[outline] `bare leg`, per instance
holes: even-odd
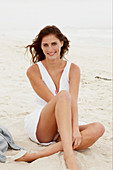
[[[82,137],[82,141],[78,148],[76,148],[76,150],[85,149],[89,147],[103,135],[105,129],[104,128],[102,124],[98,123],[93,123],[89,124],[80,126],[80,130]],[[35,153],[28,153],[26,154],[22,157],[16,160],[17,161],[23,161],[30,162],[40,158],[45,157],[51,155],[60,151],[63,151],[62,142],[60,141],[56,143],[51,145],[40,151]]]
[[[69,93],[66,92],[61,95],[60,95],[56,104],[55,111],[55,115],[61,139],[64,152],[64,158],[66,162],[67,166],[70,170],[75,170],[75,169],[77,170],[78,168],[73,151],[72,144],[72,125],[71,104],[71,97]]]
[[[94,122],[96,123],[92,123],[85,125],[83,125],[79,127],[81,133],[82,139],[81,144],[74,150],[80,150],[85,149],[91,146],[104,134],[105,130],[104,126],[100,123],[98,122]]]
[[[60,151],[63,151],[63,149],[61,141],[56,143],[55,143],[48,146],[44,149],[39,151],[40,152],[26,153],[25,155],[15,161],[20,161],[31,162],[37,159],[44,157],[49,156],[56,153]]]
[[[31,154],[27,153],[26,155],[19,159],[17,160],[20,161],[25,161],[29,162],[42,157],[47,156],[48,156],[59,151],[64,150],[64,156],[67,165],[70,170],[78,170],[78,169],[73,151],[72,144],[72,134],[71,107],[71,98],[68,92],[64,91],[63,91],[59,93],[61,95],[58,95],[48,104],[47,105],[43,111],[42,110],[41,117],[37,130],[37,137],[40,142],[47,142],[51,141],[56,133],[57,129],[57,125],[58,127],[61,138],[61,142],[58,143],[50,146],[43,150],[37,153]],[[89,133],[88,134],[89,131],[88,127],[86,132],[84,128],[86,127],[82,127],[81,130],[82,128],[81,132],[83,139],[78,149],[82,149],[92,145],[97,139],[92,142],[87,144],[88,141],[90,136]],[[83,130],[84,132],[84,133],[82,132]],[[50,122],[49,124],[47,123]],[[46,113],[46,117],[45,115]],[[43,137],[42,135],[43,133]]]
[[[66,91],[62,91],[56,95],[45,107],[42,111],[37,129],[36,135],[38,140],[41,142],[50,142],[54,137],[57,131],[58,128],[59,130],[59,131],[61,138],[64,152],[65,160],[68,161],[67,165],[69,169],[77,169],[77,167],[73,151],[72,144],[72,132],[71,109],[71,95]],[[69,160],[71,161],[69,164]],[[49,125],[48,123],[49,121]],[[72,162],[73,160],[73,164]]]
[[[61,138],[62,144],[63,147],[65,160],[67,165],[70,170],[76,170],[78,169],[73,151],[72,144],[72,133],[71,108],[71,95],[66,91],[61,91],[58,95],[53,98],[45,107],[42,111],[41,115],[37,129],[36,135],[38,140],[41,142],[50,142],[53,138],[55,135],[58,127],[59,131]],[[62,149],[58,147],[62,145],[60,144],[59,144],[56,151],[54,148],[51,154],[52,154]],[[42,154],[45,155],[50,155],[50,149],[48,149],[46,153],[47,154]],[[26,156],[28,159],[29,154],[27,152]],[[36,157],[37,153],[36,155],[35,153],[35,159]],[[41,156],[41,155],[39,156],[40,158]],[[49,125],[48,123],[49,121]],[[51,145],[50,147],[52,147]],[[48,152],[49,150],[49,154]]]

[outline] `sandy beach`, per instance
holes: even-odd
[[[112,132],[112,81],[108,79],[112,79],[111,49],[111,47],[89,46],[83,46],[83,44],[79,44],[78,47],[73,37],[70,36],[70,40],[72,38],[72,47],[67,57],[71,61],[75,63],[80,66],[81,72],[81,78],[79,98],[79,120],[87,123],[94,122],[101,122],[105,127],[105,132],[102,138],[101,138],[91,147],[85,150],[79,151],[75,151],[75,156],[77,160],[80,170],[112,170],[112,139],[113,141]],[[23,33],[18,34],[18,30],[15,34],[12,33],[13,31],[9,33],[1,30],[0,37],[0,91],[0,124],[7,128],[13,136],[15,143],[19,145],[28,151],[38,151],[45,148],[41,146],[34,143],[29,139],[27,134],[24,128],[24,117],[35,109],[34,101],[35,95],[32,89],[26,76],[26,70],[30,65],[30,61],[25,52],[24,46],[30,43],[30,42],[34,37],[31,36],[33,33],[29,36]],[[31,163],[20,162],[0,163],[0,170],[28,170],[30,169],[35,170],[66,170],[65,163],[63,159],[63,152],[58,152],[58,153],[48,157],[37,160]],[[9,150],[5,152],[5,156],[17,154],[17,151]],[[96,76],[101,77],[99,80],[99,78],[95,78]],[[107,78],[107,80],[101,78]]]

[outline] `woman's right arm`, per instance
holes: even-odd
[[[29,78],[31,85],[34,90],[41,98],[47,102],[49,102],[54,96],[47,86],[46,85],[42,80],[42,79],[39,68],[37,64],[36,64],[32,65],[32,66],[28,68],[27,73],[26,73],[28,78]]]

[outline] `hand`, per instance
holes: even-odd
[[[77,148],[80,144],[81,142],[81,135],[79,129],[80,128],[77,128],[73,129],[73,135],[72,133],[73,137],[72,135],[72,141],[73,149]]]

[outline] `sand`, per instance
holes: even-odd
[[[112,81],[94,78],[97,76],[108,78],[112,78],[111,71],[111,55],[106,53],[106,55],[94,55],[92,50],[92,56],[85,53],[77,54],[73,47],[71,51],[68,55],[68,59],[73,62],[78,64],[81,69],[81,78],[79,98],[79,120],[87,123],[100,121],[104,125],[106,130],[103,136],[91,147],[85,150],[79,151],[75,151],[75,156],[77,160],[80,170],[112,170],[112,105]],[[20,145],[28,151],[38,151],[45,148],[41,146],[34,143],[29,139],[27,134],[24,129],[24,117],[34,110],[35,106],[33,102],[35,97],[34,93],[32,89],[26,76],[26,71],[30,64],[28,56],[24,56],[25,51],[24,46],[28,44],[31,40],[31,37],[24,36],[11,33],[9,35],[8,31],[7,33],[0,34],[0,97],[0,124],[7,128],[11,133],[16,144]],[[36,170],[66,170],[65,163],[63,159],[63,152],[58,152],[58,153],[48,157],[39,159],[35,161],[30,164],[23,162],[0,163],[0,169],[5,170],[27,170],[31,169]],[[11,150],[5,151],[5,155],[12,155],[18,152]],[[90,53],[91,55],[91,48]]]

